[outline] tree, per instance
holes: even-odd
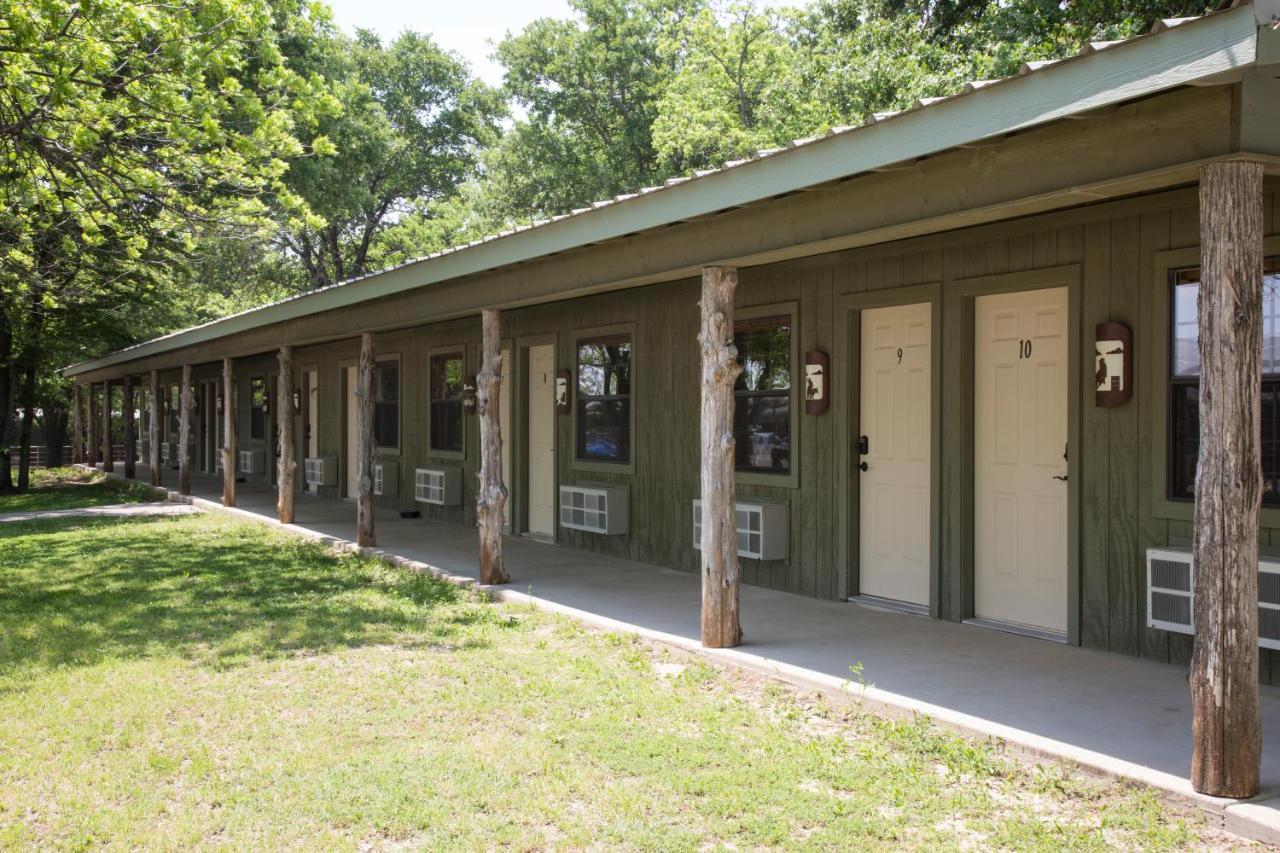
[[[539,19],[501,42],[496,54],[506,68],[505,87],[527,114],[485,158],[486,179],[507,220],[519,221],[535,214],[557,213],[661,180],[674,172],[670,163],[661,163],[651,135],[662,93],[674,69],[660,49],[665,33],[702,6],[702,0],[573,0],[574,20]]]
[[[247,227],[260,220],[269,200],[284,209],[298,206],[281,182],[288,158],[306,153],[293,132],[336,106],[321,80],[297,74],[285,64],[278,44],[284,34],[305,34],[310,25],[309,8],[291,0],[210,0],[173,4],[96,0],[0,1],[0,255],[0,395],[23,409],[23,445],[28,445],[41,373],[51,370],[50,358],[78,350],[87,356],[134,337],[171,281],[166,272],[182,264],[196,228],[222,223]],[[5,438],[11,438],[16,405],[4,405],[0,426]],[[7,453],[0,462],[0,490],[10,485]],[[324,139],[315,136],[312,151],[324,150]],[[25,486],[25,460],[18,487]]]
[[[312,63],[333,82],[344,107],[341,114],[324,119],[316,132],[336,145],[335,157],[296,159],[291,162],[287,182],[308,204],[309,216],[288,217],[280,238],[284,246],[299,259],[311,286],[323,286],[368,272],[374,244],[382,230],[414,205],[420,210],[455,193],[459,184],[475,173],[477,148],[493,139],[503,107],[497,92],[472,78],[466,63],[435,45],[428,36],[406,31],[385,48],[376,35],[361,30],[353,40],[331,31],[320,41],[306,46],[305,63]]]

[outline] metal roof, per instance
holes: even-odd
[[[481,272],[709,214],[1043,124],[1066,117],[1237,71],[1253,64],[1257,57],[1257,27],[1280,21],[1280,0],[1246,0],[1201,16],[1158,20],[1148,33],[1120,41],[1089,43],[1072,57],[1024,63],[1016,75],[1003,79],[971,81],[950,96],[920,99],[906,110],[874,113],[863,125],[831,128],[826,134],[793,140],[789,144],[645,188],[378,271],[169,334],[62,369],[69,376]]]

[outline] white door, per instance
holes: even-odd
[[[1066,287],[980,297],[975,302],[975,616],[1065,635],[1067,627],[1067,538],[1068,294]]]
[[[312,370],[306,372],[305,379],[307,398],[307,408],[304,429],[306,433],[306,458],[315,458],[319,456],[318,443],[318,421],[319,411],[318,380],[318,371]],[[307,484],[307,490],[313,492],[318,491],[319,486],[315,484]]]
[[[359,484],[357,458],[357,436],[358,432],[357,421],[358,403],[355,393],[358,386],[356,366],[345,367],[346,384],[346,457],[345,461],[346,479],[346,497],[355,499],[359,491]]]
[[[555,529],[555,468],[554,345],[538,345],[529,348],[528,407],[528,533],[553,538]]]
[[[511,455],[512,440],[511,423],[512,380],[511,363],[511,349],[502,349],[501,354],[501,379],[499,401],[499,415],[501,439],[501,456],[503,480],[508,492],[508,499],[504,506],[504,530],[511,531],[512,490],[511,485],[513,479]]]
[[[930,559],[931,359],[931,304],[923,303],[862,311],[861,348],[860,436],[865,436],[867,453],[859,455],[868,468],[859,475],[859,593],[924,606],[929,604]]]

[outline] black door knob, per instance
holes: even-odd
[[[858,466],[860,471],[865,472],[869,470],[869,466],[866,461],[862,461]]]

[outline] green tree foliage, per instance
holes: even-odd
[[[653,139],[653,125],[658,113],[658,102],[675,69],[661,48],[668,31],[702,6],[699,0],[572,0],[575,18],[568,20],[539,19],[501,42],[496,54],[506,69],[505,84],[510,96],[528,113],[485,158],[486,177],[494,199],[492,210],[508,220],[522,220],[535,213],[559,212],[644,185],[670,173],[670,167],[660,163]]]
[[[317,132],[336,146],[335,157],[294,159],[287,178],[290,187],[308,203],[307,216],[285,217],[280,241],[301,263],[310,285],[321,286],[369,272],[369,255],[381,230],[413,206],[423,207],[452,196],[461,182],[474,174],[478,148],[494,139],[504,106],[498,93],[472,78],[465,63],[421,34],[405,32],[385,47],[374,33],[359,31],[353,40],[335,32],[301,46],[299,62],[316,68],[332,81],[344,108],[341,114],[323,119]]]
[[[167,4],[98,0],[0,0],[0,401],[4,402],[1,428],[8,439],[15,403],[25,411],[20,436],[28,444],[41,378],[60,359],[92,354],[133,339],[148,330],[173,283],[167,272],[181,265],[199,229],[221,224],[248,227],[259,221],[270,205],[293,210],[299,203],[282,182],[288,159],[309,154],[294,133],[336,107],[322,78],[300,75],[288,67],[278,45],[284,37],[305,37],[311,25],[308,8],[290,0],[200,0]],[[9,485],[7,458],[0,465],[0,490]],[[316,136],[311,151],[324,150],[326,140]]]

